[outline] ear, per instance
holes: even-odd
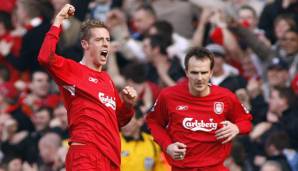
[[[185,67],[184,71],[186,76],[188,77],[188,71]]]
[[[213,75],[213,68],[210,72],[210,80]]]
[[[83,49],[87,50],[85,49],[88,49],[89,45],[87,41],[85,40],[81,40],[81,47],[82,45]]]

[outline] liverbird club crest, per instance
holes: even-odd
[[[214,112],[217,114],[222,114],[224,110],[224,103],[222,102],[215,102],[214,105]]]

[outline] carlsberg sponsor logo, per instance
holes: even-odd
[[[213,130],[216,130],[217,128],[217,123],[214,123],[213,118],[209,119],[209,122],[204,122],[204,120],[196,120],[192,118],[184,118],[183,123],[182,123],[184,128],[189,129],[192,131],[200,131],[209,132]]]
[[[99,95],[99,99],[101,103],[105,104],[105,106],[112,108],[114,110],[116,110],[116,106],[115,99],[114,97],[105,96],[105,94],[100,92],[99,91],[98,97]]]

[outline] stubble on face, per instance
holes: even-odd
[[[210,91],[209,88],[209,81],[212,75],[212,72],[210,68],[210,60],[206,58],[202,59],[204,60],[198,59],[194,58],[196,57],[191,57],[189,61],[188,70],[187,68],[186,74],[189,80],[189,90],[192,95],[196,96],[200,96],[200,97],[208,95]]]

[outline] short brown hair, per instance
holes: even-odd
[[[155,16],[157,16],[155,11],[153,7],[149,4],[145,3],[146,4],[143,4],[139,6],[138,7],[136,10],[136,11],[140,11],[143,10],[148,14],[155,18],[157,17]]]
[[[240,12],[242,10],[248,10],[252,12],[254,18],[257,18],[257,12],[256,11],[252,6],[248,5],[244,5],[242,6],[241,6],[238,12]]]
[[[290,29],[296,29],[297,27],[296,23],[294,19],[293,15],[289,14],[280,14],[282,15],[278,15],[274,20],[274,26],[276,26],[278,22],[282,21],[283,19],[290,27]]]
[[[206,48],[198,47],[194,47],[196,48],[191,48],[186,55],[184,62],[185,68],[185,70],[188,70],[188,67],[189,61],[191,57],[195,57],[196,59],[200,60],[207,59],[205,58],[209,59],[211,64],[210,65],[210,69],[212,70],[214,66],[214,57],[213,53],[212,53],[208,50]]]
[[[88,20],[82,23],[81,30],[80,39],[83,40],[89,40],[91,36],[90,30],[93,28],[106,28],[104,29],[109,30],[107,26],[102,22],[98,20],[95,20],[91,19],[93,20]]]

